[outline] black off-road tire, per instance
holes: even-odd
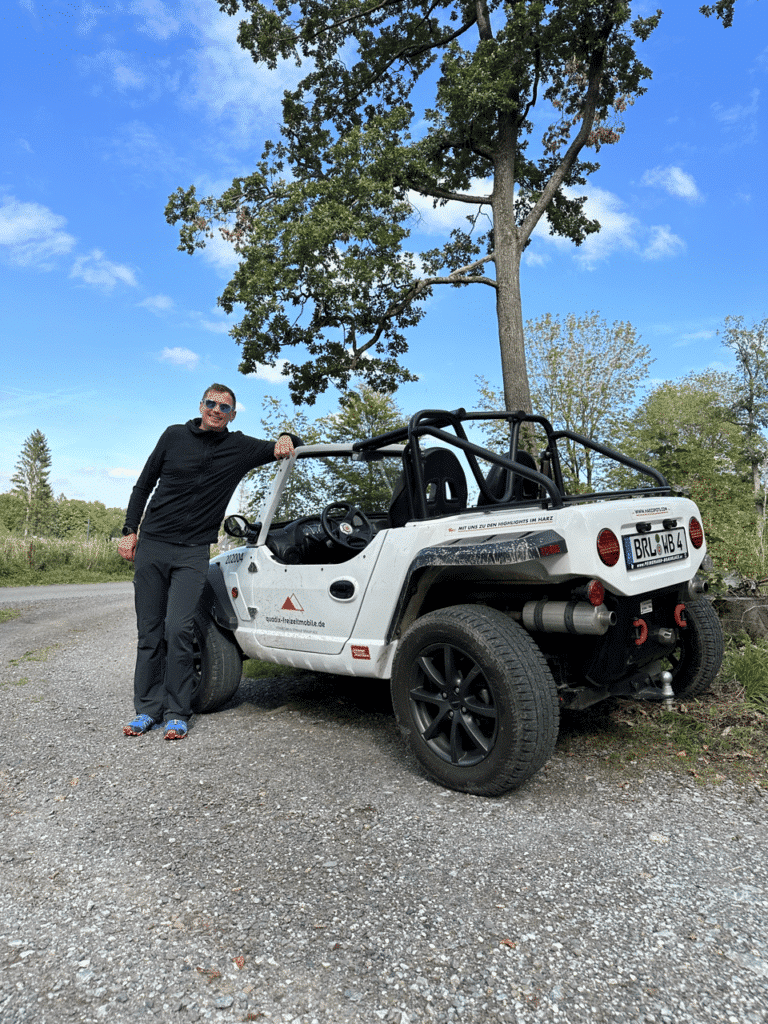
[[[701,598],[687,603],[685,609],[686,627],[678,630],[678,646],[668,658],[673,677],[672,688],[677,698],[689,698],[697,696],[708,690],[720,670],[723,658],[724,644],[721,623],[711,603]]]
[[[198,714],[213,711],[230,701],[237,689],[242,677],[242,654],[231,633],[221,630],[210,617],[206,616],[195,621],[194,663],[196,683],[192,699],[192,710]]]
[[[475,605],[458,605],[428,613],[412,625],[400,642],[394,661],[391,682],[392,701],[398,724],[417,759],[434,779],[448,788],[484,796],[496,796],[520,786],[539,770],[553,753],[558,735],[559,705],[554,679],[536,643],[522,627],[497,610]]]

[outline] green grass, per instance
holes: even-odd
[[[0,586],[21,586],[54,584],[99,582],[131,579],[133,575],[133,566],[121,558],[117,552],[117,541],[98,537],[88,541],[41,538],[30,539],[8,534],[0,538]]]
[[[11,621],[19,617],[21,613],[18,609],[8,608],[0,609],[0,624],[6,622]]]
[[[21,657],[9,661],[8,664],[14,667],[26,662],[43,662],[47,661],[51,651],[57,648],[59,644],[54,644],[50,646],[26,652]]]
[[[0,587],[126,581],[133,579],[133,564],[121,558],[117,551],[117,540],[97,536],[89,541],[46,538],[24,538],[11,534],[0,535]],[[211,557],[218,553],[218,547],[212,546]]]
[[[728,638],[723,666],[723,675],[735,681],[742,689],[744,702],[768,712],[768,641],[752,641],[744,631]]]
[[[676,704],[671,712],[659,704],[619,699],[606,701],[584,712],[564,714],[558,749],[569,757],[593,756],[614,766],[622,773],[641,774],[654,769],[669,770],[684,774],[700,783],[721,783],[727,780],[768,790],[768,706],[764,698],[768,685],[768,646],[764,642],[754,643],[745,635],[728,638],[723,668],[710,692],[698,698]]]
[[[290,676],[294,677],[301,674],[303,670],[254,659],[246,659],[243,664],[243,677],[250,679],[272,678],[283,676]]]

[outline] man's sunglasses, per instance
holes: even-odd
[[[206,399],[203,403],[208,410],[213,410],[218,407],[221,412],[226,415],[233,411],[233,406],[227,403],[218,403],[210,399]]]

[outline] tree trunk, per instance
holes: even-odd
[[[496,273],[498,285],[497,298],[497,313],[505,402],[507,411],[531,411],[530,391],[526,365],[524,331],[519,275],[520,255],[513,246],[511,252],[506,252],[496,244],[497,258]]]
[[[507,411],[531,411],[530,389],[526,365],[524,331],[520,285],[520,269],[521,249],[515,216],[514,197],[515,131],[508,116],[503,118],[500,147],[496,155],[492,202],[494,226],[494,247],[497,294],[496,302],[505,402]]]

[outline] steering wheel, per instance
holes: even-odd
[[[377,531],[365,514],[358,508],[346,502],[336,502],[327,506],[321,513],[321,525],[329,540],[337,546],[356,552],[360,551],[368,545]],[[338,518],[340,512],[342,517]]]

